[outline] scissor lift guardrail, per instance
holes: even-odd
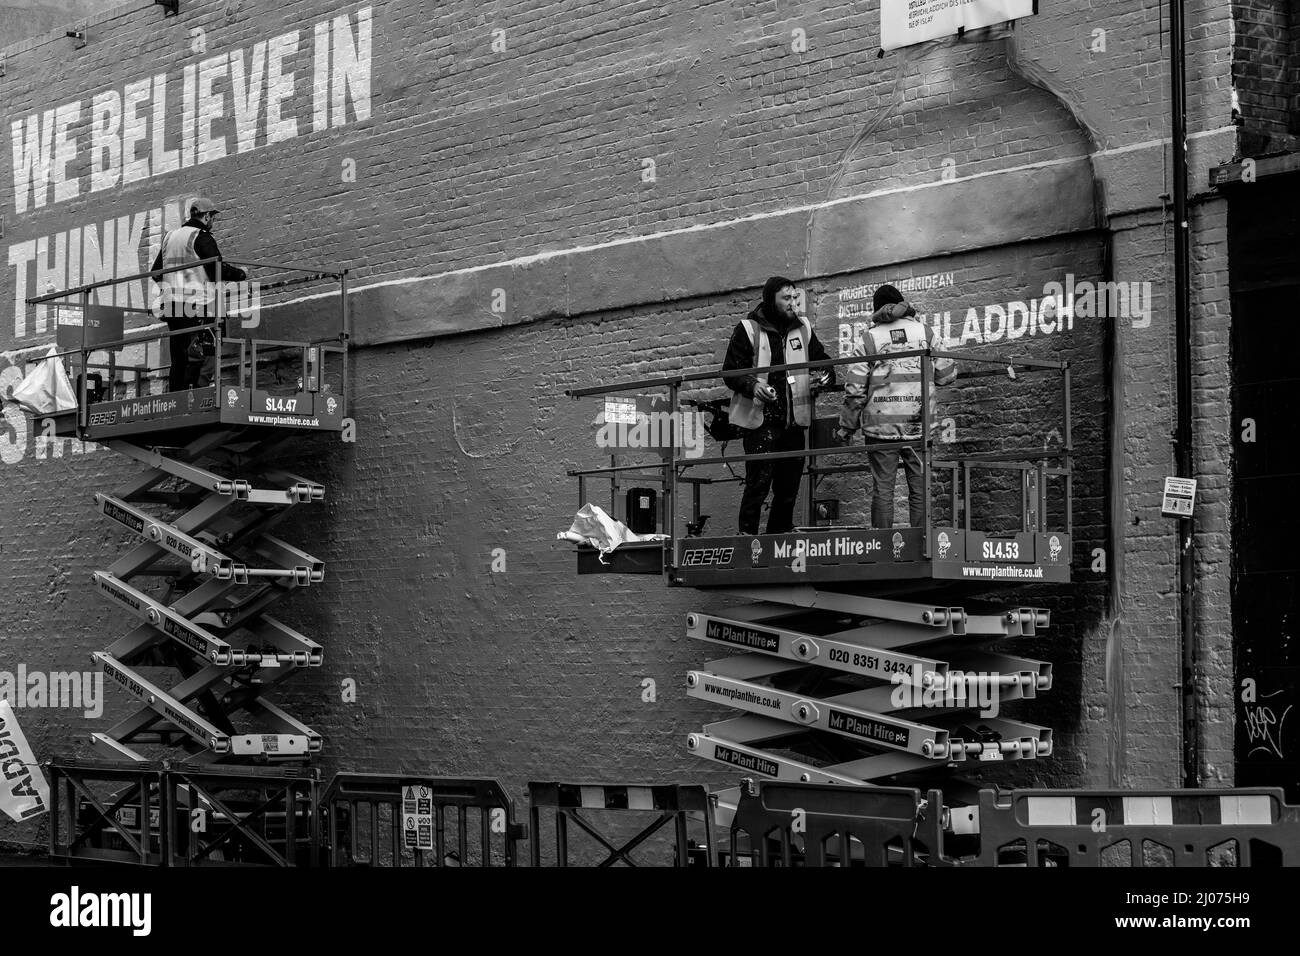
[[[48,415],[57,436],[100,442],[160,433],[247,425],[262,431],[290,428],[318,432],[343,432],[350,413],[349,402],[351,320],[348,305],[348,273],[305,265],[211,259],[105,280],[29,298],[25,303],[53,309],[59,350],[51,355],[29,354],[23,362],[58,358],[68,365],[75,376],[76,409],[62,409]],[[291,297],[302,284],[331,283],[337,288],[337,333],[307,340],[255,337],[269,311],[296,304]],[[185,323],[148,308],[99,304],[96,300],[134,301],[171,273],[200,267],[216,271],[207,302],[185,304]],[[165,350],[184,349],[195,334],[210,340],[212,365],[205,384],[160,382],[167,367],[150,363]],[[225,263],[259,270],[259,277],[236,284],[221,281]],[[291,368],[298,381],[291,394],[286,394],[274,372]],[[149,447],[120,449],[150,465]],[[306,320],[300,314],[286,320],[292,334],[299,334]],[[157,461],[160,466],[186,473],[186,463]],[[247,300],[227,286],[247,286]],[[190,475],[201,486],[207,476]],[[286,481],[290,496],[299,491]]]
[[[617,517],[616,491],[626,479],[662,486],[657,522],[667,539],[660,544],[633,544],[604,554],[580,545],[577,551],[579,573],[662,573],[669,585],[712,588],[800,584],[864,586],[930,579],[983,584],[1068,581],[1072,526],[1073,438],[1071,430],[1071,372],[1069,363],[978,353],[952,353],[923,348],[906,351],[768,366],[766,372],[814,371],[881,362],[916,362],[921,375],[920,437],[847,446],[833,446],[815,416],[802,450],[698,457],[684,453],[678,424],[648,450],[642,442],[629,442],[632,452],[611,449],[611,464],[568,471],[578,482],[579,507],[586,503],[591,481],[610,481],[612,514]],[[1038,381],[1043,376],[1059,376],[1063,425],[1058,444],[964,451],[960,440],[936,449],[931,413],[935,360],[956,361],[967,369],[957,382],[1003,375],[1011,382]],[[814,485],[827,476],[869,471],[861,457],[880,450],[898,451],[908,447],[921,459],[926,507],[921,527],[896,529],[818,527],[813,497]],[[794,460],[810,461],[803,527],[792,534],[703,536],[702,488],[740,480],[731,469],[740,464]],[[717,380],[752,374],[752,368],[726,372],[703,371],[566,390],[574,400],[598,396],[606,400],[604,423],[615,422],[628,393],[662,392],[670,418],[691,407],[725,415],[724,400],[706,402],[684,397],[688,392],[716,385]],[[972,478],[985,472],[1012,473],[1020,486],[1019,533],[989,532],[972,526]],[[1049,483],[1060,483],[1063,504],[1060,527],[1049,528]],[[680,517],[683,485],[691,488],[691,520]],[[702,468],[728,467],[730,479],[700,474]],[[948,477],[949,494],[938,495],[940,474]],[[935,506],[946,502],[950,513],[940,523]],[[823,464],[829,458],[850,458],[849,464]],[[657,451],[659,461],[644,461],[648,451]],[[801,545],[805,561],[791,563]],[[619,463],[619,454],[643,460]]]

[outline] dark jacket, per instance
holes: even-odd
[[[201,230],[195,240],[195,252],[199,259],[220,258],[221,254],[215,239],[209,231],[203,228],[202,223],[196,218],[192,217],[183,224]],[[247,273],[239,267],[222,262],[222,281],[246,281]],[[217,282],[217,262],[205,263],[204,268],[209,281]],[[150,270],[152,271],[163,269],[163,246],[160,241],[159,251]],[[153,281],[161,283],[163,276],[153,276]]]
[[[761,331],[768,336],[772,365],[786,364],[784,352],[785,337],[792,325],[768,318],[768,311],[761,305],[754,308],[747,317],[757,323]],[[788,425],[791,421],[792,398],[786,371],[768,373],[768,383],[778,392],[778,401],[764,404],[764,420]],[[752,368],[755,360],[753,344],[742,323],[737,323],[730,339],[723,365],[723,371]],[[741,375],[725,378],[725,382],[731,390],[753,398],[754,389],[758,382],[756,375]],[[809,354],[804,361],[818,361],[830,358],[813,330],[809,344]],[[835,367],[825,367],[829,377],[823,388],[835,383]],[[811,375],[819,370],[810,370]]]

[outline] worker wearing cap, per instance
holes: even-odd
[[[216,317],[217,279],[217,262],[199,263],[206,259],[219,259],[221,254],[211,230],[219,211],[210,199],[199,197],[190,202],[188,221],[164,236],[157,256],[152,267],[153,271],[192,264],[192,267],[152,277],[160,288],[159,315],[173,331],[191,328],[211,322]],[[214,341],[210,332],[204,335],[201,358],[197,361],[189,357],[194,334],[178,334],[170,337],[170,359],[169,392],[208,383],[215,363]],[[248,274],[236,266],[222,263],[221,281],[245,281]]]
[[[921,355],[892,360],[886,359],[847,366],[845,396],[836,437],[842,444],[861,428],[867,444],[913,441],[922,437],[922,376]],[[871,324],[854,356],[872,357],[936,347],[936,331],[922,322],[895,286],[884,284],[874,291]],[[900,462],[907,474],[910,527],[918,527],[924,523],[925,508],[923,464],[915,446],[873,449],[867,453],[873,478],[872,527],[879,529],[894,527],[894,491]],[[933,367],[933,386],[948,385],[958,376],[954,361],[936,358]],[[930,419],[932,427],[936,424],[934,387],[929,388]]]

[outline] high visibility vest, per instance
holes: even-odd
[[[787,371],[786,376],[791,388],[794,422],[805,427],[810,424],[812,403],[808,369]],[[732,424],[742,428],[755,429],[761,426],[763,421],[762,402],[734,391],[730,403],[729,419]],[[805,318],[800,317],[799,324],[787,332],[784,344],[784,364],[794,364],[809,361],[809,346],[812,335],[811,326]],[[771,346],[767,335],[754,320],[746,318],[740,322],[755,345],[754,368],[765,368],[771,365]],[[768,384],[768,373],[762,372],[756,376],[759,383]]]
[[[849,365],[845,379],[846,402],[856,405],[865,394],[866,400],[861,412],[861,427],[864,435],[879,439],[913,439],[921,437],[922,356]],[[890,321],[873,323],[855,354],[869,356],[917,350],[934,345],[935,331],[913,316]],[[929,393],[930,417],[932,426],[936,420],[935,385],[946,385],[956,378],[955,364],[949,359],[935,359],[932,386]]]
[[[164,316],[178,317],[184,314],[183,310],[187,304],[193,309],[205,309],[215,291],[208,287],[207,273],[204,266],[197,265],[191,268],[164,274],[161,278],[162,307]],[[200,232],[197,227],[181,226],[167,233],[162,242],[162,268],[171,268],[197,262],[199,258],[195,251],[195,243]]]

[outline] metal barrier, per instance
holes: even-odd
[[[1144,867],[1198,866],[1239,867],[1300,866],[1300,807],[1286,805],[1282,789],[1115,791],[1026,790],[1003,793],[982,789],[979,802],[980,850],[977,866]]]
[[[51,793],[49,832],[49,859],[69,863],[94,862],[164,866],[168,852],[168,819],[163,813],[162,765],[158,763],[131,764],[105,761],[45,762]]]
[[[514,803],[496,780],[339,773],[323,793],[318,770],[289,768],[179,767],[173,764],[67,760],[45,763],[51,786],[49,857],[57,862],[171,866],[516,866],[519,841],[531,838],[531,865],[542,866],[542,813],[555,813],[555,866],[572,865],[568,827],[572,821],[607,854],[596,866],[642,865],[631,853],[671,822],[673,839],[668,866],[716,865],[713,800],[702,785],[639,786],[529,783],[531,827],[516,822]],[[946,807],[941,791],[744,780],[723,865],[795,867],[1170,867],[1174,866],[1275,867],[1300,865],[1300,807],[1286,804],[1281,789],[1125,791],[980,790],[976,807]],[[589,818],[602,811],[654,816],[619,845]],[[703,822],[702,847],[689,837],[689,820]]]
[[[527,838],[527,830],[515,821],[515,805],[497,781],[489,779],[431,778],[378,774],[337,773],[324,797],[328,865],[336,867],[363,866],[516,866],[518,841]],[[432,812],[419,814],[431,818],[426,846],[421,847],[420,827],[406,827],[407,819],[426,809]],[[404,789],[422,788],[417,800],[427,801],[427,807],[404,807]],[[470,841],[470,812],[477,810],[477,842]],[[454,846],[449,846],[447,814],[454,815]]]
[[[671,821],[674,826],[673,865],[680,867],[692,865],[692,847],[688,830],[688,818],[692,816],[702,820],[704,828],[705,865],[710,866],[714,863],[713,812],[709,794],[703,786],[681,785],[615,785],[532,782],[528,784],[531,822],[531,862],[534,867],[542,866],[541,828],[542,810],[554,810],[556,867],[570,866],[568,832],[570,820],[608,852],[597,866],[608,867],[620,861],[629,866],[639,866],[630,853]],[[655,817],[619,846],[581,814],[580,810],[654,813]]]
[[[731,828],[729,866],[804,867],[903,867],[943,865],[943,803],[940,791],[932,790],[923,798],[920,790],[908,788],[868,787],[791,783],[745,779]],[[749,849],[741,848],[741,835],[748,837]]]
[[[207,766],[199,768],[168,768],[163,774],[165,805],[163,817],[174,824],[167,858],[170,866],[259,865],[280,867],[319,866],[321,774],[314,768],[230,768]]]
[[[95,862],[184,867],[222,865],[315,866],[319,856],[319,772],[313,769],[271,768],[178,767],[168,762],[132,763],[89,760],[71,760],[46,763],[51,783],[50,858],[69,863]]]

